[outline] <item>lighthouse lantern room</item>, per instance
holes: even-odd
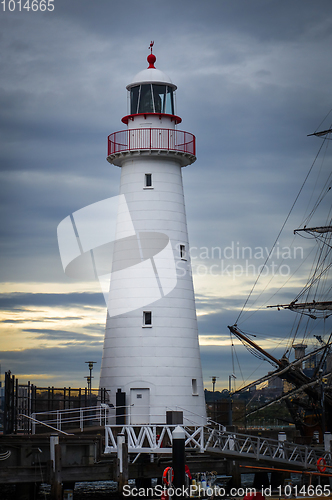
[[[129,95],[129,114],[121,119],[128,129],[112,133],[108,139],[108,161],[121,168],[120,192],[108,303],[108,309],[101,371],[100,386],[107,389],[114,407],[121,399],[125,423],[130,424],[166,424],[166,411],[182,411],[184,425],[203,425],[206,420],[205,403],[199,347],[195,302],[192,278],[181,168],[195,162],[195,137],[190,133],[178,130],[177,126],[182,120],[175,114],[174,101],[176,87],[165,73],[155,68],[156,57],[152,53],[152,41],[148,68],[138,73],[127,87]]]

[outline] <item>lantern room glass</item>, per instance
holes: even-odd
[[[174,100],[172,87],[166,85],[154,84],[141,84],[130,88],[130,114],[158,113],[174,115]]]

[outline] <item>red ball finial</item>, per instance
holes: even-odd
[[[149,47],[151,51],[151,53],[148,55],[147,60],[149,64],[149,65],[148,69],[152,68],[155,69],[154,63],[156,62],[156,57],[152,53],[152,48],[154,44],[154,40],[153,42],[152,40]]]

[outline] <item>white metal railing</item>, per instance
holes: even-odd
[[[331,452],[323,451],[318,449],[283,441],[231,432],[205,426],[193,426],[189,427],[183,426],[186,437],[185,445],[187,449],[194,449],[199,452],[213,452],[230,458],[243,457],[250,459],[267,461],[271,463],[289,464],[308,469],[316,469],[318,459],[323,456],[328,466],[332,465]],[[117,451],[117,435],[121,433],[125,434],[129,453],[141,453],[168,454],[172,452],[172,432],[176,426],[164,425],[125,425],[121,426],[105,426],[105,453],[113,453]]]
[[[103,404],[99,406],[89,407],[84,407],[73,409],[56,410],[45,412],[37,412],[32,414],[31,416],[34,420],[32,423],[32,434],[36,434],[36,426],[41,425],[48,425],[61,431],[65,428],[67,429],[79,427],[82,432],[85,427],[93,425],[104,426],[108,423],[108,419],[110,411],[110,406]]]
[[[133,418],[130,411],[132,405],[114,407],[113,405],[101,404],[102,405],[77,408],[32,413],[31,418],[32,435],[36,433],[36,426],[41,425],[47,425],[53,428],[61,431],[64,427],[67,429],[71,429],[78,426],[82,432],[85,427],[93,425],[105,426],[106,425],[116,425],[117,419],[120,418],[128,419]],[[146,418],[146,414],[135,413],[135,418],[144,419]],[[154,417],[162,419],[165,415],[154,415]]]
[[[216,429],[210,429],[207,435],[205,446],[205,451],[216,451],[226,456],[235,457],[243,457],[283,464],[291,464],[306,468],[317,469],[317,461],[320,457],[324,457],[327,464],[332,464],[331,452],[323,451],[318,449],[292,443],[285,441],[279,441],[259,436],[254,436],[231,432],[223,431],[221,432]]]
[[[153,128],[141,128],[137,129],[129,129],[115,132],[109,135],[108,140],[108,155],[115,154],[121,152],[143,149],[152,150],[163,150],[176,151],[193,155],[195,155],[195,136],[188,132],[173,129]]]
[[[117,452],[117,434],[125,434],[129,453],[172,453],[172,432],[177,425],[125,425],[111,426],[107,425],[105,428],[105,453]],[[186,437],[185,445],[187,449],[192,448],[204,452],[204,426],[197,426],[195,427],[183,427]]]
[[[208,426],[187,425],[183,426],[186,438],[185,445],[187,449],[195,450],[202,453],[207,452],[213,452],[229,458],[244,457],[251,459],[267,461],[271,463],[290,464],[309,469],[316,469],[318,459],[323,456],[328,466],[332,466],[331,452],[283,441],[279,441],[259,436],[254,436],[226,431],[223,426],[210,422]],[[163,424],[159,425],[142,424],[132,425],[108,425],[112,422],[116,422],[116,408],[104,404],[99,406],[37,413],[30,415],[34,420],[32,424],[32,433],[36,433],[36,428],[39,424],[51,426],[61,431],[79,427],[82,432],[84,427],[94,425],[105,426],[105,454],[117,453],[117,435],[121,433],[125,434],[129,453],[141,453],[170,454],[172,450],[172,432],[176,426]]]

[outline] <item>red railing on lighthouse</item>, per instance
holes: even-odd
[[[171,129],[151,128],[141,128],[137,129],[129,129],[112,133],[108,137],[108,155],[133,150],[163,150],[176,151],[190,154],[195,156],[196,149],[195,144],[195,136],[188,132]]]

